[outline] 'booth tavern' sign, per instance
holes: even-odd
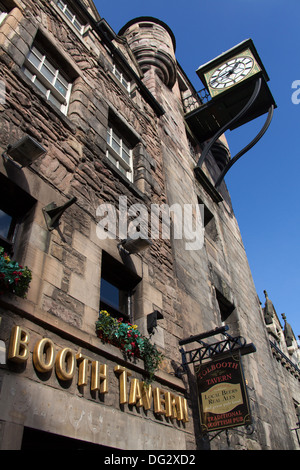
[[[61,349],[57,351],[53,342],[50,338],[43,338],[36,342],[33,349],[32,360],[34,367],[39,373],[44,374],[54,370],[57,376],[61,382],[71,382],[77,375],[77,383],[78,387],[85,387],[90,381],[90,386],[91,392],[98,392],[106,395],[109,391],[108,383],[109,383],[108,377],[109,373],[108,366],[86,356],[67,347]],[[158,387],[153,388],[142,381],[131,377],[131,372],[125,367],[118,365],[114,365],[114,373],[118,376],[119,388],[119,399],[120,405],[127,404],[138,408],[142,407],[146,411],[151,409],[153,399],[153,411],[155,415],[164,415],[166,418],[185,423],[189,421],[188,414],[187,402],[185,398],[165,390]],[[26,364],[30,357],[30,335],[28,331],[22,327],[18,326],[14,326],[11,332],[8,353],[8,360],[17,363]]]

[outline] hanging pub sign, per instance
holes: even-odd
[[[201,429],[203,433],[225,429],[233,427],[248,425],[252,423],[246,387],[242,367],[240,353],[231,353],[229,354],[216,356],[214,360],[201,364],[195,365],[195,371],[197,382],[200,415]]]

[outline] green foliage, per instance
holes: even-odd
[[[24,298],[28,290],[32,277],[31,272],[27,266],[25,267],[21,266],[17,261],[12,261],[9,255],[5,252],[3,247],[0,247],[0,295],[3,295],[5,293],[12,293]]]
[[[115,319],[106,310],[101,310],[96,325],[96,330],[99,337],[104,341],[119,347],[130,358],[135,357],[140,358],[144,361],[145,369],[148,374],[148,378],[146,378],[146,382],[150,383],[153,380],[155,372],[158,368],[162,360],[163,356],[157,349],[156,345],[151,343],[149,338],[143,336],[137,328],[137,325],[133,325],[130,323],[123,322],[123,318]]]

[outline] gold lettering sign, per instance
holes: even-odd
[[[142,394],[141,390],[140,381],[137,379],[135,378],[131,380],[130,390],[129,401],[129,405],[134,405],[138,407],[140,407],[143,405]]]
[[[127,380],[128,376],[131,376],[131,372],[130,372],[124,367],[122,367],[118,365],[119,366],[115,366],[114,371],[118,374],[119,378],[120,398],[120,404],[126,404],[128,400],[127,399],[128,392],[127,391]]]
[[[74,378],[76,370],[76,365],[78,365],[78,377],[77,386],[82,387],[87,386],[90,378],[90,388],[91,392],[98,392],[102,394],[108,393],[108,368],[106,364],[101,364],[97,361],[85,355],[80,352],[76,353],[73,349],[66,347],[56,352],[55,346],[52,340],[48,338],[41,338],[35,345],[33,349],[32,361],[36,370],[41,373],[47,373],[54,369],[58,378],[62,381],[70,381]],[[151,385],[147,385],[136,378],[130,378],[132,374],[128,369],[119,365],[115,365],[114,371],[118,378],[119,384],[119,403],[122,405],[128,404],[138,408],[143,407],[145,411],[150,410],[152,405],[152,397],[153,399],[153,410],[155,414],[160,415],[183,422],[188,422],[188,415],[186,399],[164,390],[158,387],[153,389]],[[8,359],[13,362],[24,363],[28,361],[30,353],[29,344],[30,340],[30,336],[27,330],[19,326],[13,326],[11,333],[8,352]]]
[[[74,375],[75,371],[75,367],[76,361],[75,353],[72,349],[68,348],[64,348],[58,352],[55,362],[56,371],[57,375],[60,379],[64,381],[68,381],[72,379]]]
[[[143,381],[142,388],[142,398],[143,406],[144,410],[148,411],[151,407],[152,390],[152,386],[150,384],[147,388],[144,383]]]
[[[98,361],[92,361],[91,374],[91,391],[98,391],[102,394],[104,394],[108,393],[107,367],[107,365],[100,365]]]
[[[26,362],[29,356],[29,351],[28,347],[29,341],[29,333],[24,329],[18,326],[13,326],[11,334],[11,338],[8,353],[8,359],[19,363]]]
[[[88,378],[89,366],[92,362],[92,360],[88,357],[80,353],[79,352],[76,356],[77,361],[79,365],[78,384],[78,386],[86,386],[88,383]]]
[[[33,362],[35,366],[38,371],[44,373],[49,372],[53,368],[55,361],[55,348],[53,343],[49,338],[44,338],[39,341],[35,346],[33,353]]]

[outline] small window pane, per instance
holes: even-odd
[[[127,163],[128,163],[129,166],[130,164],[130,154],[128,154],[123,148],[122,155],[122,159]]]
[[[73,23],[75,27],[76,27],[79,32],[83,31],[82,30],[82,26],[83,27],[81,23],[79,23],[79,22],[76,18],[75,16]]]
[[[114,140],[119,144],[121,143],[121,139],[120,138],[113,129],[112,131],[112,136],[113,140]]]
[[[127,90],[129,87],[129,82],[123,77],[122,79],[122,83]]]
[[[115,68],[115,69],[114,73],[117,78],[121,81],[121,75],[119,71]]]
[[[1,210],[0,211],[0,236],[7,239],[9,237],[9,233],[12,221],[12,217],[7,214]]]
[[[55,77],[55,76],[44,64],[41,69],[41,72],[48,81],[53,84]]]
[[[67,91],[67,89],[58,79],[55,84],[55,88],[65,97],[66,97],[68,89]]]
[[[100,292],[101,300],[107,303],[113,307],[117,309],[119,309],[119,289],[107,281],[103,279],[101,279],[101,285]]]
[[[31,80],[33,80],[34,75],[31,71],[26,68],[24,70],[25,75]]]
[[[65,6],[65,4],[59,0],[57,2],[57,6],[63,10]]]
[[[64,88],[68,88],[69,84],[69,82],[64,78],[60,72],[58,74],[58,78],[61,83],[66,87]]]
[[[51,103],[55,105],[55,106],[59,108],[61,107],[61,103],[54,97],[52,93],[50,93],[49,98],[48,98]]]
[[[41,59],[36,56],[33,51],[31,51],[28,57],[28,59],[36,68],[40,68],[39,67],[41,63]]]
[[[121,151],[120,143],[116,142],[115,138],[113,136],[112,143],[112,147],[120,156],[120,149]]]
[[[107,156],[110,161],[115,165],[117,166],[117,160],[108,152],[107,151]]]
[[[126,176],[127,176],[127,170],[125,168],[124,169],[120,163],[119,168],[119,169],[121,172],[122,173]]]
[[[47,67],[53,74],[54,76],[56,73],[57,69],[51,64],[47,58],[46,57],[44,63]]]
[[[43,54],[34,46],[31,50],[32,53],[42,61],[43,57]]]
[[[48,91],[46,87],[36,78],[34,81],[34,84],[38,87],[40,91],[46,95]]]
[[[65,15],[72,21],[74,16],[71,11],[67,8],[65,10]]]

